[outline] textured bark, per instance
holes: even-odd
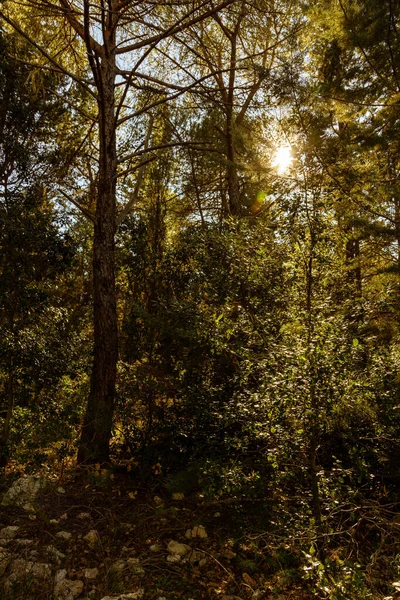
[[[111,435],[113,418],[118,350],[118,337],[115,280],[115,243],[116,217],[116,174],[117,170],[116,151],[116,132],[114,91],[116,71],[115,56],[112,51],[105,53],[98,69],[93,68],[95,76],[99,82],[99,142],[100,146],[99,163],[99,179],[94,228],[93,247],[94,315],[94,358],[88,402],[83,424],[80,445],[78,453],[78,462],[83,463],[107,462],[109,458],[109,442]],[[109,40],[108,48],[113,48],[113,41]]]

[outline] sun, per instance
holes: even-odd
[[[279,174],[282,175],[286,172],[292,163],[293,159],[291,148],[289,145],[285,145],[277,147],[274,156],[272,163],[277,169]]]

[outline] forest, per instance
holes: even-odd
[[[395,600],[400,594],[400,4],[397,0],[0,0],[0,548],[0,600],[308,600]]]

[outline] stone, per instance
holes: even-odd
[[[110,571],[113,573],[119,574],[123,572],[127,567],[127,563],[124,559],[120,559],[111,564]]]
[[[66,540],[67,541],[71,539],[72,538],[72,534],[69,532],[65,531],[61,531],[57,533],[56,532],[56,537],[60,539]]]
[[[141,600],[144,596],[145,590],[142,588],[140,588],[134,592],[128,593],[124,593],[117,596],[107,596],[102,598],[101,600]]]
[[[185,497],[183,493],[177,492],[172,494],[172,500],[179,501],[184,500]]]
[[[191,550],[190,546],[181,543],[173,540],[171,540],[168,545],[168,553],[172,555],[181,556],[181,557],[186,555],[187,553],[191,551]]]
[[[0,551],[0,578],[4,574],[6,570],[11,559],[11,554],[4,549],[2,548]]]
[[[142,566],[141,566],[138,558],[128,558],[127,560],[127,564],[128,566],[134,574],[140,577],[146,576],[145,575],[145,571]]]
[[[14,542],[17,546],[25,548],[30,546],[33,545],[34,541],[30,539],[15,539]]]
[[[1,504],[3,506],[17,506],[22,507],[27,504],[32,504],[38,498],[39,494],[47,490],[51,484],[49,481],[43,478],[32,476],[25,476],[15,481],[9,489],[4,495]]]
[[[77,515],[78,520],[79,519],[82,520],[91,519],[91,517],[90,513],[86,512],[82,512]]]
[[[192,538],[198,538],[203,539],[208,538],[208,537],[207,533],[203,525],[199,525],[199,526],[194,527],[191,532]]]
[[[99,534],[97,530],[90,530],[83,538],[88,544],[89,546],[93,548],[94,546],[100,542],[100,538]]]
[[[177,555],[168,555],[167,558],[167,562],[172,563],[177,563],[181,561],[182,557]]]
[[[1,540],[7,539],[6,540],[14,539],[21,527],[17,526],[7,526],[9,527],[5,527],[0,530],[0,536]]]
[[[57,563],[61,562],[61,561],[66,555],[61,552],[55,547],[51,545],[50,545],[45,548],[47,554],[50,559]]]
[[[84,575],[85,579],[90,580],[94,580],[98,578],[99,574],[99,570],[96,568],[88,568],[84,569]]]
[[[19,581],[23,580],[28,576],[35,579],[42,580],[46,580],[50,578],[51,574],[51,568],[49,564],[45,563],[38,563],[21,559],[14,559],[11,564],[11,570],[9,578],[9,581]]]
[[[230,561],[231,560],[236,557],[237,554],[228,548],[226,549],[225,549],[221,552],[221,556],[222,556],[228,560]]]
[[[54,579],[54,600],[75,600],[82,592],[84,588],[84,583],[79,580],[71,580],[66,578],[67,573],[68,572],[64,569],[57,572]]]

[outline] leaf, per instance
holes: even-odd
[[[243,573],[242,575],[243,581],[251,587],[255,587],[257,584],[257,583],[251,576],[246,573]]]
[[[354,338],[352,343],[353,345],[353,347],[357,347],[359,344],[359,340],[355,338]]]

